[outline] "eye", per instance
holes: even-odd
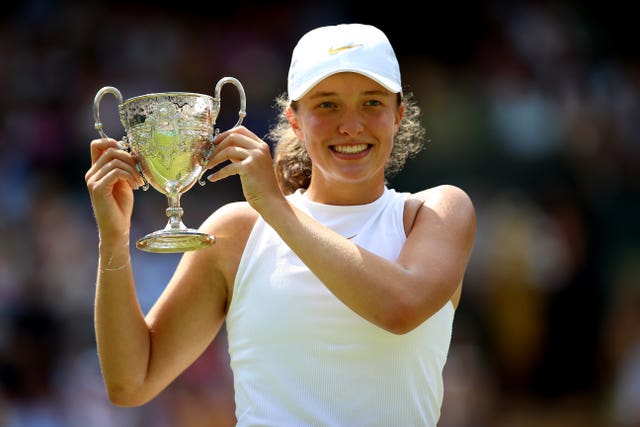
[[[324,101],[319,104],[318,107],[322,109],[328,109],[335,108],[336,106],[336,104],[332,102],[328,101]]]
[[[366,106],[378,106],[383,105],[382,102],[376,99],[370,99],[372,100],[368,100],[363,104]]]

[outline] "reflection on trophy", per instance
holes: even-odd
[[[174,92],[147,94],[124,101],[119,90],[110,86],[104,87],[96,94],[93,107],[95,126],[101,137],[106,138],[99,115],[99,105],[104,94],[111,94],[117,98],[120,120],[126,132],[121,142],[121,148],[130,152],[136,157],[138,170],[145,182],[143,189],[147,190],[149,185],[167,196],[169,205],[165,212],[169,219],[165,228],[148,234],[137,241],[135,246],[145,251],[163,253],[182,252],[204,248],[214,243],[214,236],[186,227],[182,220],[183,210],[180,204],[180,196],[190,189],[197,181],[204,186],[202,176],[206,171],[205,167],[214,148],[213,141],[220,131],[214,127],[220,108],[220,93],[223,85],[229,83],[235,85],[240,95],[239,119],[235,126],[239,126],[245,117],[246,100],[243,87],[237,79],[225,76],[216,83],[214,97],[202,94]]]

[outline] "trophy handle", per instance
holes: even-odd
[[[109,138],[103,130],[103,126],[100,118],[99,109],[100,103],[104,95],[111,94],[117,99],[118,105],[121,105],[123,102],[123,98],[120,91],[116,88],[111,86],[106,86],[98,91],[95,97],[93,106],[94,126],[97,131],[102,138]]]
[[[246,98],[244,89],[240,81],[232,77],[223,77],[216,84],[214,92],[214,102],[220,105],[221,99],[221,90],[224,85],[228,83],[233,84],[238,90],[240,97],[240,109],[238,113],[239,117],[237,123],[232,127],[237,127],[241,125],[246,114]],[[219,129],[215,128],[211,143],[203,157],[203,165],[207,163],[215,147],[213,143],[219,133]],[[198,181],[201,186],[205,186],[205,182],[202,178],[207,170],[203,170]]]
[[[214,98],[214,102],[220,102],[220,96],[221,90],[223,85],[230,83],[234,85],[237,89],[239,93],[240,97],[240,103],[239,118],[237,122],[233,127],[236,127],[241,125],[246,114],[246,99],[244,90],[242,85],[239,80],[232,77],[224,77],[218,81],[215,87]]]
[[[94,127],[102,138],[109,138],[104,131],[102,123],[100,119],[99,108],[103,96],[107,94],[112,94],[116,99],[120,106],[123,102],[123,98],[120,91],[116,88],[111,86],[106,86],[98,91],[94,99],[93,109],[94,123]],[[145,192],[149,187],[149,183],[143,173],[140,165],[138,161],[136,161],[136,168],[145,183],[142,188]],[[130,153],[131,151],[126,135],[122,141],[117,141],[119,148]]]

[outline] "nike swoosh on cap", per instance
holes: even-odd
[[[364,45],[362,44],[349,44],[351,45],[346,45],[338,48],[330,47],[327,52],[331,55],[334,55],[340,52],[354,48],[359,47]]]

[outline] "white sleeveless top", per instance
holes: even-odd
[[[450,301],[422,324],[407,334],[395,336],[360,317],[335,297],[308,269],[269,225],[259,218],[250,235],[240,262],[226,323],[235,389],[238,426],[304,427],[308,426],[337,427],[413,426],[420,427],[436,426],[443,397],[442,372],[450,345],[454,308]],[[352,206],[323,205],[308,200],[300,190],[288,197],[291,203],[314,218],[362,247],[387,259],[396,259],[406,239],[403,223],[404,202],[408,194],[385,188],[383,195],[371,204]]]

